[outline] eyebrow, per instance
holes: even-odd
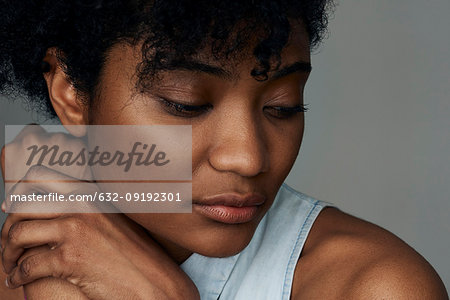
[[[176,69],[198,72],[206,73],[223,79],[230,80],[237,77],[225,69],[219,67],[210,65],[199,61],[193,60],[180,60],[172,63],[171,70],[178,70]],[[286,66],[281,69],[276,71],[273,75],[269,77],[269,80],[273,80],[281,78],[293,73],[298,72],[304,72],[309,73],[312,69],[311,63],[304,61],[298,61]]]
[[[220,78],[229,80],[233,78],[233,74],[227,71],[222,68],[210,65],[199,61],[193,60],[179,60],[172,63],[170,70],[178,70],[176,69],[198,72],[206,73]]]
[[[311,72],[312,68],[311,64],[308,62],[302,61],[298,61],[281,69],[277,71],[276,72],[270,79],[275,80],[293,73],[298,72],[303,72],[307,73]]]

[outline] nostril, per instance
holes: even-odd
[[[268,170],[269,161],[268,152],[257,148],[248,144],[244,147],[241,147],[235,143],[234,144],[221,147],[210,152],[209,161],[210,165],[216,170],[222,172],[233,172],[241,176],[250,177],[256,176],[259,174]]]

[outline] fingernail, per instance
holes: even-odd
[[[9,288],[8,278],[6,278],[5,281],[5,285]]]
[[[5,212],[6,210],[6,205],[4,201],[1,206],[2,211]]]

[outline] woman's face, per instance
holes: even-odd
[[[192,197],[193,203],[209,196],[224,193],[236,193],[240,194],[257,193],[266,198],[265,203],[258,207],[257,214],[251,221],[235,224],[220,222],[199,214],[193,206],[193,213],[152,214],[148,213],[127,215],[132,219],[146,228],[177,262],[181,262],[194,252],[209,256],[221,257],[237,254],[249,243],[258,224],[271,205],[278,190],[293,165],[301,144],[304,125],[304,113],[278,114],[275,107],[293,107],[303,103],[303,90],[309,74],[310,54],[307,35],[303,28],[299,26],[293,29],[289,43],[283,50],[279,71],[270,72],[268,80],[259,82],[249,74],[256,65],[256,59],[250,54],[241,60],[222,63],[213,59],[206,51],[202,51],[194,58],[196,62],[211,66],[213,71],[180,69],[161,72],[160,79],[145,93],[135,94],[136,78],[134,72],[140,60],[137,49],[119,43],[112,49],[102,74],[98,98],[93,100],[89,113],[90,124],[173,124],[192,125]],[[180,112],[161,102],[160,97],[185,104],[196,106],[209,105],[209,110]]]

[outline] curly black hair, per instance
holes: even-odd
[[[311,49],[315,48],[323,38],[326,31],[329,14],[333,5],[332,0],[251,0],[227,1],[199,0],[195,1],[183,0],[131,0],[127,1],[77,0],[23,0],[17,1],[1,0],[0,33],[0,91],[4,94],[23,94],[33,102],[51,114],[55,114],[49,101],[47,88],[42,75],[49,68],[42,60],[47,50],[53,47],[58,50],[57,55],[66,75],[78,91],[91,96],[95,94],[102,68],[107,56],[108,51],[115,43],[123,41],[133,45],[142,42],[142,62],[137,66],[138,84],[144,89],[143,83],[148,82],[159,70],[170,70],[174,63],[192,55],[201,48],[209,45],[214,58],[221,59],[237,54],[247,46],[248,40],[254,36],[256,32],[260,33],[259,41],[253,51],[258,63],[251,74],[256,80],[267,80],[267,72],[277,68],[280,62],[280,52],[286,44],[291,30],[290,19],[302,21],[308,34]]]

